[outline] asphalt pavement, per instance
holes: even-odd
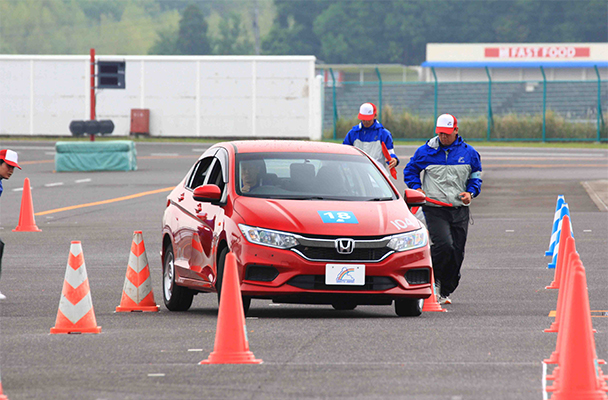
[[[548,314],[556,308],[558,290],[546,290],[555,273],[546,267],[551,258],[543,256],[549,245],[557,196],[563,194],[569,206],[577,250],[586,269],[588,290],[598,357],[608,359],[608,149],[478,148],[484,168],[482,193],[471,205],[472,217],[460,287],[453,294],[447,313],[426,313],[416,318],[398,318],[390,306],[362,306],[353,311],[337,311],[329,306],[274,304],[266,300],[254,300],[245,324],[252,353],[264,362],[260,365],[197,365],[213,351],[217,319],[217,303],[215,294],[198,295],[188,312],[169,312],[162,303],[161,280],[161,220],[169,189],[178,183],[209,143],[137,143],[138,171],[54,173],[54,141],[0,141],[0,147],[17,150],[22,168],[5,182],[0,205],[0,237],[6,243],[0,289],[8,298],[0,303],[0,367],[3,391],[11,400],[32,399],[404,399],[436,400],[501,399],[543,399],[543,361],[555,350],[556,334],[542,332],[554,321]],[[56,319],[71,241],[81,241],[97,323],[102,329],[101,334],[49,335]],[[141,229],[152,274],[154,296],[162,311],[156,313],[114,313],[120,302],[133,233]],[[36,223],[42,232],[12,232],[18,223],[24,178],[30,178]],[[412,146],[396,146],[401,162],[397,187],[403,192],[403,167],[416,148]]]

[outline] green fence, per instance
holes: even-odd
[[[488,80],[481,82],[437,82],[436,77],[434,82],[383,82],[380,72],[376,70],[378,80],[374,82],[336,82],[333,78],[333,70],[325,87],[324,100],[324,137],[337,139],[344,137],[350,128],[358,123],[357,116],[359,106],[364,102],[375,102],[379,111],[379,120],[392,132],[395,139],[406,140],[428,139],[434,132],[434,122],[439,114],[450,113],[458,118],[461,134],[468,140],[509,141],[587,141],[608,142],[608,130],[604,119],[608,112],[608,81],[602,80],[596,68],[597,80],[575,81],[546,80],[542,67],[543,81],[492,81],[490,74],[486,69]]]

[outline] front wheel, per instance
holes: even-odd
[[[401,298],[399,299],[395,299],[394,303],[395,311],[398,316],[404,317],[421,316],[424,300],[424,299]]]
[[[228,248],[224,248],[220,253],[218,261],[217,270],[217,276],[215,286],[217,291],[218,299],[218,306],[219,306],[223,281],[225,264],[226,257],[228,253]],[[251,297],[247,296],[242,296],[242,300],[244,313],[246,315],[249,310],[251,303]]]
[[[168,244],[165,249],[164,255],[163,272],[163,297],[164,303],[168,310],[173,311],[187,311],[190,307],[193,301],[194,292],[186,288],[176,285],[175,280],[175,270],[174,255],[172,245]]]

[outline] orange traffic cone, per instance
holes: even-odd
[[[41,231],[36,225],[34,217],[34,211],[31,193],[30,183],[29,178],[25,178],[22,197],[20,213],[18,225],[13,231],[39,232]]]
[[[254,355],[249,349],[249,345],[246,334],[245,318],[236,263],[236,259],[233,253],[229,252],[226,257],[223,282],[222,284],[214,351],[210,354],[208,359],[201,361],[200,364],[259,364],[263,362],[259,359],[255,359]]]
[[[142,231],[134,231],[133,238],[120,305],[116,308],[116,312],[130,312],[134,311],[155,312],[159,312],[159,306],[155,303],[149,267],[143,239],[143,235]]]
[[[422,312],[447,312],[448,310],[441,307],[437,300],[434,288],[435,288],[434,273],[431,267],[431,287],[432,293],[430,297],[424,301]]]
[[[50,334],[69,333],[101,333],[101,327],[97,326],[89,285],[84,258],[80,241],[72,241],[66,271],[63,288],[56,320],[55,327],[50,330]]]
[[[564,262],[562,266],[562,275],[558,297],[554,322],[551,324],[550,328],[544,330],[544,332],[558,332],[561,323],[563,319],[565,305],[566,305],[567,294],[571,286],[570,280],[573,260],[576,255],[575,242],[573,237],[566,237],[565,244],[564,255]]]
[[[564,348],[560,356],[560,373],[553,386],[547,388],[547,392],[554,392],[551,400],[570,399],[601,400],[608,400],[603,382],[600,377],[593,334],[585,270],[578,258],[573,265],[574,271],[572,275],[572,292],[570,296],[571,302],[567,312],[568,323],[565,328]]]
[[[567,254],[565,254],[566,250],[566,238],[572,237],[570,229],[570,219],[568,215],[563,216],[562,228],[558,242],[558,253],[553,281],[550,285],[545,287],[547,289],[559,289],[560,286],[561,274]]]
[[[0,400],[8,400],[8,397],[5,395],[4,395],[2,387],[1,378],[0,376]]]

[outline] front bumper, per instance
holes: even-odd
[[[380,262],[356,263],[366,265],[366,284],[362,286],[324,285],[326,262],[308,261],[292,251],[249,244],[245,246],[239,246],[239,251],[236,255],[242,279],[241,290],[243,295],[258,298],[266,298],[282,302],[326,304],[340,298],[348,297],[357,300],[359,304],[385,304],[396,298],[428,298],[431,294],[431,257],[428,245],[422,248],[392,254]],[[410,282],[412,276],[428,270],[428,277],[425,283],[409,283],[406,274],[411,270],[417,270],[415,274],[409,273]],[[269,273],[260,278],[260,274],[247,273],[250,268],[265,269],[277,273]],[[342,262],[330,262],[332,263],[349,264]],[[422,282],[419,278],[416,282]]]

